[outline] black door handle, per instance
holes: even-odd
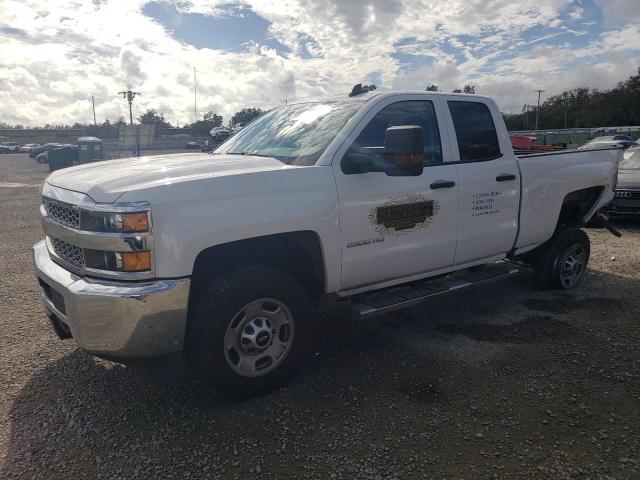
[[[514,180],[516,179],[516,175],[512,174],[501,174],[496,177],[496,181],[500,182],[505,181],[509,181]]]
[[[430,184],[430,189],[435,189],[450,188],[455,186],[455,182],[454,181],[440,180]]]

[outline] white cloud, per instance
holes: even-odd
[[[637,23],[638,19],[640,19],[640,6],[637,0],[594,0],[594,3],[601,8],[605,20],[604,25],[608,27],[616,25],[620,23]]]
[[[193,122],[193,65],[198,69],[198,104],[200,111],[217,110],[227,118],[243,105],[267,108],[288,99],[312,97],[349,91],[352,85],[376,73],[385,88],[423,88],[429,82],[449,90],[470,83],[478,85],[478,92],[496,94],[503,109],[517,109],[533,86],[550,89],[575,87],[593,79],[593,86],[611,85],[633,72],[633,62],[638,63],[640,33],[638,24],[609,18],[610,30],[581,49],[547,45],[582,33],[564,28],[562,18],[575,14],[581,7],[566,13],[575,4],[569,0],[450,0],[442,3],[425,0],[371,0],[366,6],[358,2],[330,0],[193,0],[176,4],[181,11],[217,16],[229,14],[229,5],[245,5],[270,23],[269,33],[293,52],[285,56],[268,47],[252,44],[248,48],[225,51],[194,47],[177,40],[166,28],[141,13],[146,0],[79,2],[72,5],[66,0],[0,0],[0,122],[34,124],[87,122],[92,120],[90,96],[95,95],[98,120],[128,115],[127,103],[116,93],[130,86],[143,94],[134,101],[136,111],[156,107],[172,122]],[[409,71],[396,55],[410,55],[416,62]],[[544,32],[533,38],[525,32],[536,26]],[[301,53],[306,50],[313,58],[302,58]],[[611,51],[622,55],[605,59]],[[625,8],[625,0],[613,0]]]
[[[576,7],[569,15],[569,17],[573,20],[578,20],[583,18],[584,16],[584,9],[581,7]]]

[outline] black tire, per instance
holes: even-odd
[[[556,289],[567,289],[575,286],[586,270],[590,253],[590,244],[588,236],[583,230],[576,228],[565,228],[557,231],[537,255],[533,256],[534,276],[534,287],[541,290]],[[574,248],[575,258],[580,257],[580,262],[572,279],[563,273],[563,266],[567,267],[568,256],[570,256]]]
[[[186,340],[186,351],[188,360],[197,377],[217,393],[223,396],[244,397],[266,393],[279,387],[290,378],[309,350],[312,322],[312,310],[310,301],[305,291],[292,277],[272,268],[256,266],[243,268],[214,280],[197,295],[190,315]],[[264,375],[251,377],[243,376],[233,369],[228,358],[229,354],[225,349],[225,337],[228,328],[245,306],[260,299],[274,299],[285,305],[293,318],[293,335],[288,352],[274,369]]]

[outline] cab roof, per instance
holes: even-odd
[[[387,97],[401,95],[418,95],[427,97],[432,96],[451,96],[462,97],[468,99],[475,99],[490,100],[490,97],[475,94],[471,94],[447,92],[438,92],[419,90],[375,90],[351,96],[347,93],[338,95],[316,97],[298,100],[289,103],[294,104],[320,102],[351,101],[368,101],[376,97]]]

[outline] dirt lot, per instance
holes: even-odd
[[[30,246],[42,237],[38,222],[39,186],[47,170],[23,155],[0,156],[0,336],[0,478],[317,478],[321,479],[462,478],[565,478],[640,479],[640,271],[640,229],[634,224],[622,224],[623,236],[620,240],[602,231],[591,231],[592,249],[591,269],[579,288],[566,293],[542,293],[530,289],[528,275],[429,303],[409,311],[364,323],[352,323],[344,307],[319,312],[322,325],[304,371],[286,388],[270,395],[239,403],[223,402],[210,396],[192,378],[175,387],[156,383],[134,370],[92,358],[76,348],[73,342],[56,339],[41,309],[31,264]]]

